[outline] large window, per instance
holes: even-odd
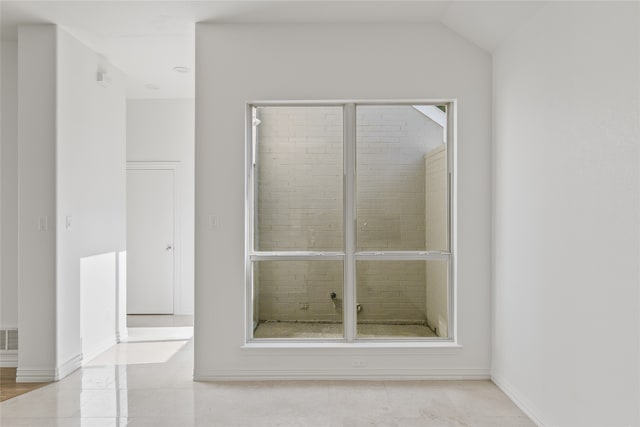
[[[248,105],[247,267],[247,341],[313,340],[318,341],[415,340],[449,340],[453,338],[453,268],[451,220],[453,102],[346,103],[261,103]]]

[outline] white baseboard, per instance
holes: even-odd
[[[83,354],[78,354],[65,362],[61,366],[56,369],[55,374],[55,381],[61,380],[82,366]]]
[[[494,374],[491,377],[492,382],[498,387],[522,410],[537,426],[542,427],[549,424],[542,421],[543,417],[541,415],[539,410],[521,393],[503,378]]]
[[[302,370],[298,371],[284,370],[220,370],[204,372],[194,372],[194,381],[249,381],[272,380],[369,380],[373,381],[392,380],[486,380],[491,378],[489,370],[480,369],[466,370],[400,370],[386,369],[384,370],[351,370],[347,371],[325,370]]]
[[[0,351],[0,367],[17,368],[18,364],[18,355],[17,351]]]
[[[56,369],[38,369],[22,368],[18,367],[16,375],[16,382],[19,383],[47,382],[52,382],[56,380]]]
[[[125,328],[124,331],[120,331],[116,332],[116,342],[118,343],[125,342],[128,338],[128,328]]]
[[[46,382],[50,382],[59,381],[82,366],[82,354],[78,354],[65,362],[59,367],[52,369],[42,369],[22,368],[18,367],[16,375],[16,382],[21,383]]]

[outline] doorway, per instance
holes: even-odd
[[[194,309],[194,205],[195,201],[194,174],[194,121],[195,107],[193,99],[127,99],[127,150],[128,188],[128,275],[127,292],[129,303],[123,302],[125,307],[128,341],[151,337],[167,339],[174,338],[176,331],[168,328],[192,328]],[[159,290],[163,296],[159,299],[170,308],[151,307],[151,298],[156,299]],[[155,275],[162,272],[162,279],[149,278],[149,269]],[[162,215],[163,221],[157,217],[159,211],[168,212]],[[172,277],[174,282],[167,284],[166,279]],[[168,260],[174,264],[159,264]],[[172,221],[166,221],[172,212]],[[136,243],[136,233],[141,243]],[[160,233],[161,228],[168,230]]]

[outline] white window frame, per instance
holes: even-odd
[[[457,244],[457,176],[456,172],[457,156],[457,99],[421,99],[417,100],[350,100],[328,101],[265,101],[247,102],[245,127],[246,145],[245,183],[245,302],[245,347],[253,347],[366,347],[427,347],[458,346],[457,307]],[[446,106],[446,132],[448,179],[448,207],[449,211],[448,226],[449,251],[356,251],[356,106],[404,106],[421,105]],[[255,107],[309,107],[330,106],[343,108],[343,187],[344,251],[258,251],[254,250],[255,190],[255,179],[254,174],[256,137],[253,124]],[[355,264],[361,260],[377,260],[416,261],[447,260],[449,265],[448,300],[448,337],[436,338],[357,338],[356,283]],[[253,263],[268,260],[298,261],[341,260],[344,266],[343,299],[343,319],[344,337],[339,339],[287,338],[253,338],[254,322]]]

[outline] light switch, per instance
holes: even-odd
[[[219,224],[219,220],[218,216],[213,215],[209,215],[208,226],[210,230],[218,228]]]
[[[72,226],[72,217],[71,215],[67,215],[66,217],[65,226],[67,230],[71,230]]]
[[[48,231],[48,216],[40,216],[38,219],[38,231]]]

